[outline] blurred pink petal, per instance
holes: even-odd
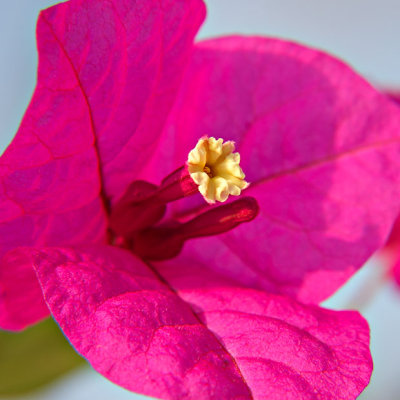
[[[399,104],[400,104],[400,91],[396,90],[398,91],[388,91],[384,93],[389,96],[389,98]]]
[[[369,381],[372,365],[368,349],[369,333],[367,324],[358,313],[329,311],[315,306],[306,306],[290,299],[253,290],[226,286],[215,289],[191,289],[175,287],[182,299],[158,278],[144,263],[129,252],[111,247],[94,247],[80,250],[64,249],[44,249],[34,253],[33,260],[48,304],[53,314],[73,345],[100,372],[113,381],[133,391],[166,399],[265,399],[354,399]],[[191,275],[192,282],[197,282],[197,275]],[[28,258],[31,250],[22,250]]]
[[[252,184],[245,193],[256,198],[261,208],[260,214],[251,224],[242,226],[217,238],[206,238],[188,243],[179,257],[185,262],[195,259],[244,285],[293,296],[303,301],[317,303],[333,293],[383,244],[398,209],[399,188],[399,109],[344,64],[326,54],[291,43],[274,39],[230,37],[199,43],[185,77],[181,90],[163,133],[159,147],[143,176],[153,176],[156,182],[163,172],[157,165],[169,170],[175,169],[202,134],[236,140],[246,178]],[[201,204],[190,201],[174,211],[177,216]],[[165,143],[170,143],[174,150],[166,149]]]
[[[396,261],[393,265],[391,271],[391,273],[396,284],[400,287],[400,257],[398,254],[398,257]]]

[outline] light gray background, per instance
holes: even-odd
[[[210,37],[230,33],[257,34],[287,38],[329,51],[344,60],[377,85],[390,88],[400,88],[400,4],[397,0],[269,0],[209,0],[208,5],[208,18],[200,33],[199,38]],[[37,60],[34,35],[35,23],[39,10],[58,2],[49,0],[0,0],[0,153],[12,138],[34,89]],[[372,349],[375,365],[372,383],[360,398],[364,400],[400,400],[400,294],[391,283],[386,283],[379,289],[370,303],[363,307],[362,311],[370,323],[372,332]],[[145,399],[117,387],[88,368],[74,373],[42,392],[28,398],[38,400],[69,399],[76,400]],[[371,281],[378,282],[380,269],[372,262],[332,299],[328,302],[327,306],[340,309],[348,306],[361,288]]]

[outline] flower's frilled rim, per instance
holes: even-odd
[[[198,189],[208,203],[213,204],[217,201],[224,202],[228,199],[229,195],[239,196],[241,191],[248,187],[249,183],[244,180],[245,176],[240,166],[240,153],[234,153],[235,147],[234,142],[230,141],[224,142],[221,138],[217,140],[213,137],[202,137],[198,142],[193,150],[190,151],[187,163],[188,171],[194,182],[198,185]]]

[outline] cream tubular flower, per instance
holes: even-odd
[[[225,202],[230,195],[239,196],[241,191],[249,186],[249,183],[244,180],[245,176],[240,166],[240,153],[233,153],[235,147],[234,142],[230,141],[224,142],[221,138],[217,140],[213,137],[204,137],[199,140],[194,149],[189,152],[187,164],[189,173],[194,182],[199,186],[199,191],[207,202],[213,205],[216,201]]]

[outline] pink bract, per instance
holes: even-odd
[[[39,71],[36,90],[16,137],[0,159],[0,327],[17,331],[47,316],[49,310],[76,349],[103,375],[128,389],[166,399],[354,399],[367,384],[372,368],[368,328],[359,313],[327,311],[315,305],[342,285],[384,241],[398,212],[400,147],[398,130],[400,110],[341,62],[321,52],[277,39],[231,37],[192,44],[206,11],[201,0],[70,0],[42,12],[38,24]],[[261,212],[253,221],[217,236],[188,240],[179,256],[167,261],[149,262],[115,245],[108,234],[109,214],[129,185],[138,178],[156,184],[186,161],[188,152],[203,134],[236,141],[250,187],[245,193],[257,200]],[[207,206],[199,195],[168,205],[168,217],[180,220],[198,215]]]
[[[200,277],[188,265],[186,281],[190,280],[192,288],[182,285],[172,276],[165,275],[167,280],[177,291],[172,291],[139,259],[130,253],[113,247],[96,247],[75,249],[43,249],[32,254],[31,250],[17,249],[18,256],[32,258],[49,308],[65,333],[81,354],[92,362],[93,367],[110,379],[128,389],[157,397],[171,399],[327,399],[343,399],[352,398],[361,391],[369,377],[372,365],[368,349],[369,329],[358,313],[328,311],[316,306],[306,306],[288,298],[250,289],[241,289],[227,284],[216,288],[196,287]],[[213,282],[214,277],[209,274],[208,279]]]
[[[237,143],[246,177],[252,183],[246,193],[256,198],[262,210],[254,223],[242,226],[217,238],[208,238],[188,243],[180,257],[185,262],[194,257],[199,262],[248,286],[293,296],[303,301],[317,303],[328,297],[350,277],[383,242],[398,207],[397,187],[399,111],[341,62],[317,51],[294,44],[271,39],[231,37],[199,43],[186,73],[180,94],[170,115],[152,164],[142,177],[154,173],[157,162],[170,169],[184,156],[203,132],[216,137],[227,135]],[[165,152],[163,143],[174,143],[174,152]],[[243,259],[241,249],[253,249]],[[179,143],[173,138],[176,132],[180,132]],[[211,252],[202,251],[206,246]],[[162,172],[158,170],[157,179]]]

